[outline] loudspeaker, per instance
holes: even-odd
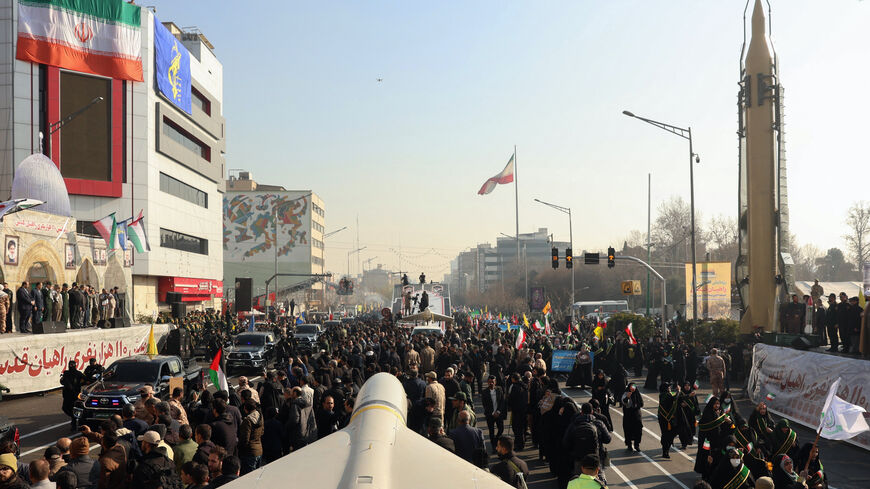
[[[791,346],[796,349],[802,350],[806,350],[812,347],[812,343],[806,338],[802,336],[798,336],[792,341]]]
[[[181,328],[179,329],[174,329],[169,331],[162,353],[172,355],[177,355],[183,359],[190,358],[193,350],[189,331],[185,328]]]
[[[102,329],[106,329],[110,327],[110,325],[108,321],[104,319],[100,319],[97,323],[97,328]]]
[[[186,316],[186,304],[182,302],[172,302],[171,305],[172,318],[181,319]]]
[[[131,326],[130,319],[125,317],[123,318],[111,318],[109,321],[112,328],[123,328]]]
[[[33,325],[33,334],[47,334],[66,333],[66,324],[61,321],[43,321],[43,322]]]
[[[235,278],[235,298],[236,312],[246,311],[250,311],[252,307],[252,278]]]

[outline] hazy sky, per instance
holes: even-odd
[[[327,240],[327,269],[343,273],[356,233],[358,215],[361,258],[398,268],[400,261],[415,277],[423,266],[430,277],[441,277],[458,251],[514,231],[514,187],[501,186],[488,196],[475,195],[484,180],[500,171],[517,145],[521,233],[547,226],[558,240],[568,240],[567,217],[532,201],[534,197],[573,207],[576,250],[619,246],[632,228],[646,230],[647,172],[653,173],[653,206],[673,195],[690,197],[686,141],[620,114],[625,109],[650,118],[692,128],[701,163],[695,167],[696,206],[702,220],[720,214],[737,215],[736,97],[743,29],[744,0],[456,1],[283,1],[151,0],[161,20],[202,29],[224,66],[224,115],[227,120],[227,167],[248,169],[258,181],[314,190],[325,200],[327,229],[349,228]],[[773,0],[773,39],[786,92],[786,136],[792,228],[801,243],[843,247],[844,215],[853,201],[869,199],[866,150],[870,78],[870,3],[857,0]]]

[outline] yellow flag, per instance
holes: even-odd
[[[529,323],[527,318],[525,314],[523,314],[523,323],[525,327],[529,327]]]
[[[594,333],[599,339],[603,341],[604,337],[604,329],[599,326],[594,329]]]
[[[485,305],[484,314],[488,313],[488,305]]]
[[[151,327],[148,340],[148,344],[146,354],[149,355],[157,355],[158,353],[157,347],[154,335],[153,325],[152,323]]]
[[[546,315],[551,311],[551,305],[549,301],[548,301],[542,311],[543,314]]]
[[[866,310],[865,305],[866,303],[866,299],[864,293],[859,293],[858,297],[859,301],[859,305],[861,308]]]

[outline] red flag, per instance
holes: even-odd
[[[478,193],[480,195],[486,195],[493,191],[497,185],[510,183],[514,181],[514,156],[512,155],[506,167],[498,174],[488,179],[481,188]]]
[[[523,348],[526,339],[526,335],[524,329],[521,327],[519,330],[516,340],[515,345],[516,349],[518,350]]]

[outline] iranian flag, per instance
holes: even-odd
[[[46,65],[123,80],[143,81],[143,74],[141,54],[141,7],[122,0],[18,0],[18,29],[16,59]]]
[[[625,329],[625,333],[627,334],[630,344],[635,345],[637,344],[637,340],[635,338],[633,334],[632,323],[629,323]]]
[[[488,179],[479,190],[478,195],[485,195],[491,193],[497,185],[511,183],[514,181],[514,177],[515,155],[512,155],[505,168],[498,174]]]
[[[533,324],[533,329],[537,332],[539,332],[543,330],[543,326],[541,325],[540,320],[535,320],[535,321]]]
[[[526,340],[526,336],[525,331],[523,328],[519,328],[519,330],[516,338],[515,347],[517,350],[522,349],[524,345]]]
[[[226,377],[220,366],[220,362],[222,353],[222,349],[219,349],[212,362],[209,368],[209,376],[214,386],[219,390],[229,391]]]
[[[548,315],[545,315],[545,334],[547,335],[552,335],[551,328],[548,318]]]
[[[150,247],[145,229],[144,221],[141,211],[136,220],[127,225],[127,241],[133,245],[137,252],[143,253],[151,250]]]

